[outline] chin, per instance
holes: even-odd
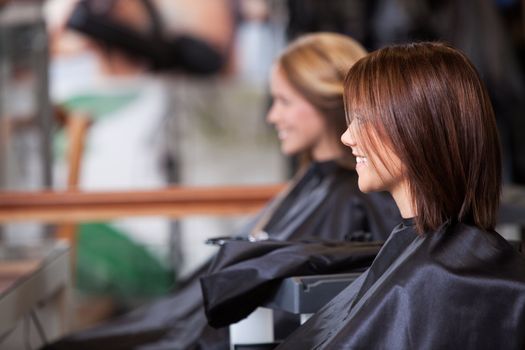
[[[281,151],[284,155],[288,156],[292,156],[296,155],[302,151],[300,150],[299,150],[295,147],[285,146],[287,145],[281,145]]]
[[[358,186],[360,191],[364,193],[369,193],[374,191],[369,189],[369,188],[361,186]]]
[[[358,186],[360,191],[364,193],[377,192],[379,192],[385,190],[380,187],[382,186],[374,186],[371,184],[367,183],[363,183],[360,181],[358,181]]]
[[[281,147],[281,153],[286,156],[292,156],[295,154],[291,152],[286,149]]]

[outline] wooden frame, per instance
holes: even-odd
[[[164,189],[144,191],[99,192],[61,191],[26,192],[0,192],[0,223],[10,222],[33,221],[52,223],[74,223],[86,221],[108,220],[122,217],[141,216],[166,216],[172,218],[178,218],[190,215],[229,215],[253,213],[259,209],[285,187],[282,183],[275,185],[203,187],[169,187]]]

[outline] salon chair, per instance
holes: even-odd
[[[332,299],[357,278],[362,272],[354,272],[350,273],[290,277],[282,280],[275,292],[266,303],[254,311],[251,315],[237,323],[230,326],[230,342],[232,350],[261,350],[272,349],[278,345],[293,329],[306,321],[309,317]],[[275,329],[274,312],[283,312],[299,321],[296,323],[290,322],[286,330],[280,329]]]

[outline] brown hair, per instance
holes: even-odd
[[[333,133],[335,139],[337,140],[346,128],[343,98],[343,82],[349,68],[356,62],[367,54],[366,50],[357,42],[351,38],[340,34],[330,33],[316,33],[303,36],[293,41],[279,57],[276,62],[291,85],[297,91],[312,105],[316,108],[325,119],[328,127]],[[348,148],[341,146],[344,152],[349,155]]]
[[[470,223],[486,230],[494,229],[501,188],[501,160],[499,139],[493,110],[486,90],[476,70],[465,54],[449,46],[439,43],[416,43],[383,48],[362,59],[351,68],[345,79],[345,104],[349,122],[355,118],[365,127],[360,129],[366,147],[372,151],[384,146],[397,155],[402,162],[416,214],[415,223],[419,232],[436,229],[447,220]]]

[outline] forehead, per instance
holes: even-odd
[[[292,90],[294,90],[293,89],[287,79],[281,67],[277,64],[276,64],[272,66],[270,76],[270,87],[271,91],[275,93],[275,92],[285,90],[285,91]]]
[[[366,118],[367,110],[370,111],[364,105],[355,99],[349,98],[345,95],[344,107],[345,111],[345,117],[348,124],[349,124],[353,121],[364,121],[369,118]]]

